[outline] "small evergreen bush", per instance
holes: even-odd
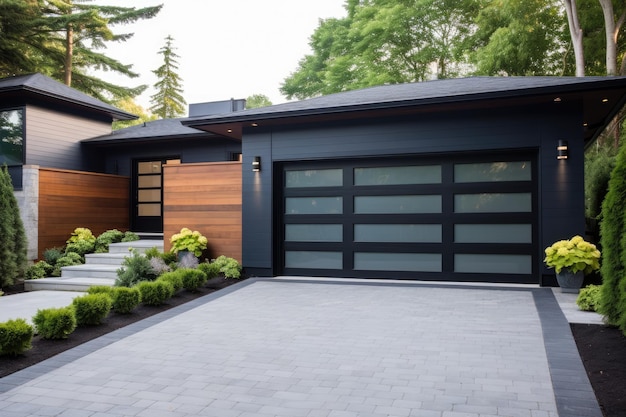
[[[177,271],[172,271],[161,274],[157,280],[158,281],[164,281],[168,282],[172,285],[174,290],[174,294],[180,291],[183,287],[183,280],[182,276],[179,272],[179,270],[175,270]]]
[[[601,298],[601,286],[597,285],[590,285],[580,290],[579,294],[576,300],[576,303],[581,310],[586,311],[596,311],[600,308]]]
[[[237,260],[233,258],[222,255],[215,259],[213,263],[215,263],[219,269],[220,273],[224,274],[226,278],[241,278],[241,266]]]
[[[157,276],[153,270],[147,257],[140,254],[135,250],[133,250],[130,256],[125,257],[121,268],[117,270],[118,277],[115,282],[115,286],[131,287],[142,281],[154,281]]]
[[[31,348],[31,343],[34,331],[33,327],[27,323],[24,319],[14,319],[0,324],[0,356],[5,355],[18,356]]]
[[[67,307],[56,308],[40,309],[32,319],[37,333],[44,339],[65,339],[74,331],[77,325],[76,317],[72,306],[65,306]]]
[[[206,274],[202,271],[198,269],[183,268],[176,271],[182,278],[183,287],[187,290],[193,292],[197,291],[207,280]]]
[[[128,314],[132,312],[141,302],[141,293],[139,289],[135,287],[131,288],[123,287],[114,287],[112,294],[112,308],[116,313],[123,314]]]
[[[78,240],[80,241],[72,242],[67,244],[65,250],[65,254],[74,253],[80,255],[81,259],[81,263],[84,259],[84,255],[88,253],[94,252],[95,242],[84,240]]]
[[[140,240],[139,236],[135,233],[131,231],[126,231],[121,241],[124,242],[130,242]]]
[[[207,279],[210,279],[216,277],[220,274],[220,265],[214,262],[212,263],[207,262],[203,262],[198,265],[198,269],[199,269],[203,272],[204,272],[207,277]]]
[[[114,287],[109,286],[105,285],[96,285],[90,287],[87,292],[89,294],[106,294],[112,297],[114,291]]]
[[[78,254],[74,252],[69,252],[65,254],[65,255],[58,259],[51,274],[53,276],[61,276],[61,268],[66,266],[79,265],[83,263],[82,257]]]
[[[51,274],[54,269],[51,265],[44,261],[39,261],[29,267],[26,271],[25,275],[25,279],[40,279],[45,277]]]
[[[20,215],[19,207],[15,195],[10,175],[6,163],[0,170],[0,287],[9,286],[15,284],[17,280],[23,277],[28,266],[27,257],[27,243],[25,231]]]
[[[174,288],[171,283],[162,280],[158,280],[153,282],[145,281],[139,283],[136,287],[141,292],[141,299],[143,304],[153,306],[158,306],[163,304],[168,299],[174,295]]]
[[[117,243],[121,242],[124,237],[124,233],[116,229],[112,229],[104,232],[98,236],[96,238],[94,250],[97,253],[104,253],[108,251],[110,243]]]
[[[104,319],[110,312],[112,305],[112,300],[110,295],[101,293],[99,294],[89,294],[79,297],[74,298],[72,304],[74,308],[77,323],[79,326],[86,325],[96,325],[101,324]]]
[[[63,248],[49,248],[51,249],[46,249],[43,254],[43,260],[47,262],[49,264],[53,266],[57,263],[58,259],[62,257],[64,254],[64,252]]]

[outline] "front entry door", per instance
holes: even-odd
[[[164,158],[162,159],[140,160],[135,160],[133,166],[133,200],[132,230],[138,232],[163,232],[163,165],[170,161],[180,161],[180,158]]]

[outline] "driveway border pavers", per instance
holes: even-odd
[[[559,417],[602,417],[601,411],[581,360],[567,320],[560,307],[551,288],[522,287],[495,284],[491,286],[456,283],[452,284],[432,282],[399,281],[387,282],[377,280],[327,279],[322,280],[299,278],[295,279],[285,278],[251,278],[135,323],[83,344],[33,366],[0,379],[0,393],[4,393],[75,360],[170,318],[174,317],[257,282],[279,282],[287,284],[296,284],[300,283],[332,285],[403,286],[421,286],[439,288],[469,289],[531,292],[541,325],[545,349],[558,413]]]

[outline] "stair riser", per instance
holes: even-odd
[[[115,271],[97,270],[77,269],[73,269],[69,270],[62,267],[62,278],[92,278],[113,279],[117,279],[117,274]]]
[[[109,253],[114,254],[121,254],[128,255],[131,253],[131,249],[135,250],[139,253],[145,253],[145,251],[155,246],[159,251],[163,252],[163,243],[159,241],[152,241],[148,244],[145,243],[145,241],[139,241],[143,243],[140,245],[131,245],[134,242],[113,244],[109,246]]]
[[[124,260],[127,255],[117,254],[106,254],[106,256],[90,256],[90,254],[85,255],[86,265],[112,265],[121,266]]]

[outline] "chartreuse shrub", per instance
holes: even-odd
[[[79,265],[83,263],[82,257],[78,253],[72,252],[67,252],[61,257],[57,260],[53,270],[51,274],[53,276],[61,276],[61,268],[66,266]]]
[[[99,253],[103,253],[107,252],[111,243],[117,243],[121,242],[124,237],[124,233],[116,229],[112,229],[104,232],[96,237],[94,248],[94,252]]]
[[[179,269],[175,271],[166,272],[159,276],[158,281],[164,281],[168,282],[172,285],[174,290],[174,294],[181,290],[183,287],[183,279]]]
[[[114,312],[121,314],[128,314],[132,312],[141,302],[141,293],[139,289],[135,287],[130,288],[124,287],[114,287],[112,294],[112,308]]]
[[[166,281],[160,280],[155,281],[144,281],[137,284],[136,288],[140,291],[142,303],[146,305],[157,306],[162,305],[167,300],[174,295],[174,288],[172,284]]]
[[[110,312],[112,305],[112,299],[110,295],[101,293],[99,294],[89,294],[74,298],[71,304],[74,308],[76,319],[78,325],[96,325],[101,324],[104,319]]]
[[[105,294],[110,296],[111,298],[114,291],[114,287],[109,286],[105,285],[94,285],[96,286],[91,286],[87,291],[88,294]]]
[[[221,274],[222,274],[227,278],[241,278],[241,266],[237,260],[233,258],[222,255],[213,261]]]
[[[618,326],[625,335],[626,333],[626,241],[624,237],[626,231],[624,211],[626,204],[626,146],[621,146],[615,165],[610,177],[608,191],[602,205],[602,220],[600,224],[601,244],[603,251],[603,262],[600,270],[603,280],[601,288],[601,299],[599,312],[604,315],[605,320],[608,324]]]
[[[176,271],[182,278],[183,287],[187,290],[193,292],[197,291],[207,280],[206,274],[201,270],[197,269],[185,268],[181,268]]]
[[[188,251],[192,253],[197,257],[201,256],[203,251],[207,248],[208,239],[198,231],[192,231],[187,228],[182,228],[179,233],[172,235],[170,239],[171,247],[171,252],[176,253],[176,254],[181,251]]]
[[[66,242],[66,246],[65,250],[66,254],[70,252],[76,253],[83,257],[87,253],[93,252],[95,247],[96,238],[93,234],[90,229],[86,228],[76,228],[69,238]]]
[[[24,319],[16,319],[1,323],[0,324],[0,356],[5,355],[11,355],[15,356],[23,353],[31,348],[31,343],[34,331],[33,327],[27,323]]]
[[[577,298],[576,303],[581,310],[586,311],[598,311],[601,301],[601,286],[597,285],[590,285],[586,287],[581,289]]]
[[[26,271],[25,275],[25,279],[40,279],[50,275],[53,272],[54,268],[53,266],[42,260],[30,266]]]
[[[73,306],[65,306],[67,307],[42,309],[38,310],[32,320],[36,330],[36,333],[45,339],[65,339],[76,329],[77,323]]]

